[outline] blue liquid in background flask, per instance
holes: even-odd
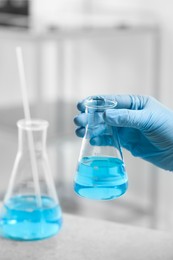
[[[106,109],[115,109],[117,104],[117,103],[111,100],[96,96],[97,97],[90,97],[86,100],[85,105],[86,108],[85,113],[87,113],[88,118],[88,122],[82,144],[78,162],[76,174],[74,180],[74,190],[79,196],[84,197],[89,199],[102,200],[110,200],[115,199],[119,197],[125,193],[128,187],[128,179],[123,160],[123,157],[119,141],[118,133],[115,127],[108,126],[105,122],[103,118],[103,114]]]
[[[0,235],[6,238],[17,240],[38,240],[48,238],[57,234],[62,226],[62,214],[53,180],[51,174],[49,163],[46,150],[46,137],[48,125],[48,122],[43,120],[38,119],[29,121],[25,120],[21,120],[17,122],[18,130],[18,150],[9,184],[3,204],[0,210]],[[31,132],[33,137],[34,149],[37,167],[40,192],[40,196],[36,195],[34,180],[32,172],[31,157],[28,139]]]

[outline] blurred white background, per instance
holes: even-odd
[[[119,94],[130,93],[154,96],[166,105],[173,109],[172,97],[173,77],[172,69],[173,61],[172,57],[173,53],[173,19],[172,14],[173,2],[169,0],[105,0],[29,0],[14,0],[8,1],[0,0],[0,122],[0,167],[1,171],[0,178],[0,193],[2,198],[6,190],[17,147],[17,140],[16,121],[23,116],[22,104],[16,60],[15,47],[20,44],[23,50],[30,102],[32,106],[32,115],[46,119],[50,121],[50,126],[48,138],[48,150],[61,204],[64,211],[82,215],[159,229],[168,230],[173,230],[173,177],[172,173],[160,170],[141,160],[133,157],[124,150],[126,166],[129,178],[129,189],[125,196],[115,201],[107,202],[95,202],[78,198],[73,191],[73,182],[81,141],[74,134],[73,116],[77,113],[76,104],[80,99],[93,94]]]

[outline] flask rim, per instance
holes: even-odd
[[[22,120],[18,120],[17,123],[18,128],[20,128],[24,130],[34,131],[38,131],[48,128],[49,124],[49,122],[45,120],[39,119],[33,119],[29,120],[25,119],[20,119]]]
[[[117,106],[117,102],[112,100],[108,98],[106,98],[103,96],[92,96],[88,97],[85,101],[85,106],[86,108],[95,109],[108,109],[115,108]]]

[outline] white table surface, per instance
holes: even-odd
[[[21,242],[0,238],[0,260],[26,260],[30,259],[35,260],[89,260],[159,260],[173,260],[173,234],[169,233],[142,228],[124,225],[116,223],[101,220],[91,219],[64,214],[64,221],[63,226],[59,234],[52,238],[40,241],[30,242]]]

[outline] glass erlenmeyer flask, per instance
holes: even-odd
[[[110,100],[100,97],[89,97],[85,103],[86,111],[88,119],[88,123],[86,128],[85,135],[83,139],[76,173],[74,181],[74,189],[77,194],[83,197],[91,199],[104,200],[108,200],[115,199],[125,193],[127,189],[128,185],[128,180],[123,160],[123,157],[119,141],[117,129],[106,124],[103,118],[103,114],[106,109],[115,109],[117,103]]]
[[[3,204],[3,205],[0,211],[0,233],[3,237],[19,240],[37,240],[50,237],[58,233],[62,224],[62,214],[51,173],[46,148],[46,139],[48,124],[48,122],[43,120],[38,119],[29,121],[25,120],[21,120],[17,122],[18,130],[18,150],[9,184]],[[38,175],[38,181],[37,185],[39,188],[40,195],[38,196],[35,188],[36,186],[34,182],[30,148],[28,139],[31,134],[33,139],[33,147]]]

